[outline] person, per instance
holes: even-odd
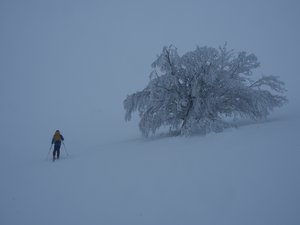
[[[61,142],[64,141],[64,137],[62,135],[59,130],[56,130],[56,131],[53,136],[52,140],[52,144],[54,144],[53,157],[53,161],[55,161],[55,159],[59,159],[60,153]]]

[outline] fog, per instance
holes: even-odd
[[[299,138],[300,110],[299,97],[300,3],[296,0],[265,1],[257,0],[248,1],[194,0],[176,1],[156,0],[148,1],[78,0],[0,0],[0,123],[1,151],[0,224],[220,224],[299,224]],[[275,75],[285,82],[289,103],[275,112],[266,123],[255,123],[247,121],[238,121],[239,129],[230,128],[221,133],[212,133],[205,136],[163,138],[159,136],[148,140],[142,138],[138,128],[138,115],[129,123],[124,121],[123,101],[127,95],[143,89],[148,82],[152,63],[165,45],[175,45],[181,55],[200,46],[218,47],[227,42],[228,48],[255,54],[261,63],[254,76]],[[49,149],[52,136],[55,129],[60,129],[65,138],[66,148],[62,149],[61,158],[52,163]],[[67,149],[71,157],[66,156]]]
[[[87,143],[99,144],[105,141],[116,141],[130,137],[139,137],[137,122],[125,123],[122,102],[127,95],[144,88],[148,81],[152,63],[165,45],[175,44],[180,54],[195,49],[196,45],[217,47],[227,42],[229,47],[237,51],[245,51],[256,54],[262,64],[256,75],[277,75],[285,82],[290,103],[285,108],[287,117],[299,107],[297,100],[299,79],[298,72],[300,30],[299,26],[300,16],[300,5],[299,1],[195,1],[63,1],[20,1],[0,0],[0,77],[0,116],[1,151],[25,151],[30,148],[40,151],[46,150],[50,144],[51,136],[55,129],[59,129],[64,133],[69,146],[85,147]]]

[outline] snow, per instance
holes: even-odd
[[[180,137],[169,137],[159,136],[148,139],[136,138],[135,134],[127,134],[126,138],[113,141],[99,142],[97,146],[87,145],[85,149],[76,147],[68,148],[67,134],[65,143],[70,156],[69,158],[62,147],[62,159],[52,163],[51,157],[45,158],[47,151],[42,151],[38,154],[27,147],[24,151],[15,150],[6,154],[1,164],[1,176],[2,180],[0,188],[1,198],[0,206],[1,210],[0,224],[31,224],[79,224],[230,224],[300,224],[300,217],[298,211],[300,204],[300,177],[299,173],[300,143],[298,132],[300,121],[299,116],[288,116],[283,112],[279,112],[264,123],[246,123],[227,130],[223,133],[213,133],[206,136]]]
[[[14,1],[0,0],[0,7],[0,156],[0,225],[200,225],[283,225],[300,225],[300,155],[299,54],[300,50],[299,1],[278,0],[273,2],[256,0],[248,1],[163,1],[159,0],[145,1],[69,1],[63,0],[41,1]],[[143,88],[148,82],[151,64],[163,46],[176,45],[181,55],[199,46],[221,47],[227,40],[229,48],[255,54],[261,63],[261,70],[254,72],[258,77],[262,74],[278,76],[285,82],[289,104],[277,110],[264,122],[237,121],[237,128],[226,129],[221,133],[211,133],[205,136],[175,137],[160,135],[147,139],[141,138],[136,117],[128,124],[124,120],[125,113],[122,103],[127,95]],[[53,134],[56,129],[61,130],[70,157],[66,157],[63,146],[61,159],[53,163],[47,156]]]

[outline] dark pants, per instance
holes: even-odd
[[[54,147],[53,154],[53,158],[54,160],[56,155],[57,160],[59,158],[60,154],[60,152],[61,142],[55,142]]]

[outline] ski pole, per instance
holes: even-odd
[[[66,149],[64,142],[62,142],[64,147],[65,153],[66,151],[67,156],[69,156],[69,155]]]
[[[51,143],[50,148],[46,157],[47,159],[51,151],[52,145]]]

